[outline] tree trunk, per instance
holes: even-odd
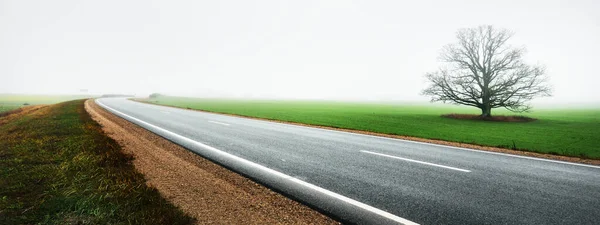
[[[484,76],[484,86],[482,87],[483,91],[482,102],[481,108],[482,112],[481,117],[486,118],[492,117],[491,116],[490,95],[490,91],[488,87],[489,84],[488,79],[485,79],[486,77],[485,73]]]
[[[491,107],[484,105],[481,108],[482,112],[481,117],[487,118],[491,117]]]

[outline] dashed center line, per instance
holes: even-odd
[[[448,169],[464,172],[471,172],[470,170],[462,169],[454,167],[446,166],[438,164],[432,163],[416,160],[406,158],[395,156],[385,154],[374,152],[364,150],[360,150],[360,152],[365,153],[381,156],[406,161],[422,164],[432,166]]]
[[[208,121],[208,122],[222,125],[226,126],[230,126],[230,124],[220,122],[214,121]]]
[[[170,112],[166,111],[159,111],[166,114],[170,114]]]

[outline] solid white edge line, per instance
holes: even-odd
[[[462,169],[454,167],[446,166],[438,164],[421,161],[417,160],[411,159],[395,156],[385,154],[374,152],[364,150],[360,150],[360,152],[376,155],[386,157],[392,158],[400,160],[412,162],[427,165],[437,167],[454,170],[464,172],[471,172],[470,170]]]
[[[500,155],[503,156],[542,161],[562,164],[592,168],[600,169],[600,166],[563,161],[541,158],[526,156],[510,154],[498,152],[487,151],[454,146],[437,144],[432,143],[415,141],[397,138],[393,138],[374,135],[370,135],[351,132],[320,128],[308,126],[304,126],[284,123],[283,122],[269,121],[255,119],[235,116],[234,114],[230,115],[214,113],[205,111],[192,110],[196,112],[232,117],[260,122],[280,125],[285,126],[289,126],[301,128],[305,128],[323,131],[326,131],[338,133],[349,134],[359,136],[371,137],[376,138],[394,141],[413,143],[439,147],[444,148],[449,148],[459,150],[468,151],[486,154]],[[152,104],[138,102],[136,103],[150,105]],[[182,108],[178,108],[182,110],[187,110]],[[158,106],[157,104],[152,106]],[[167,107],[166,105],[161,107]]]
[[[220,122],[216,121],[213,121],[209,120],[208,122],[222,125],[226,126],[230,126],[230,124]]]
[[[197,111],[197,112],[233,117],[250,120],[258,122],[268,123],[273,124],[285,126],[289,126],[301,128],[305,128],[323,131],[333,132],[337,133],[348,134],[359,136],[370,137],[394,141],[404,142],[427,145],[432,146],[444,148],[449,148],[459,150],[475,152],[480,153],[498,155],[526,159],[556,163],[569,165],[586,167],[600,169],[600,166],[556,160],[541,158],[526,156],[497,152],[466,148],[447,145],[435,144],[436,143],[422,142],[409,140],[397,138],[393,138],[380,136],[357,133],[345,131],[336,130],[320,128],[308,126],[289,124],[281,122],[260,120],[250,118],[238,117],[231,115],[227,115],[208,112],[202,111]]]
[[[285,174],[253,162],[239,157],[215,148],[196,141],[173,132],[149,123],[128,115],[110,107],[98,101],[95,102],[114,112],[131,119],[151,127],[195,144],[201,147],[235,159],[251,165],[266,172],[270,173],[283,179],[289,180],[293,182],[321,193],[340,200],[376,214],[399,223],[407,225],[418,225],[418,224],[409,220],[402,218],[390,213],[355,200],[304,181],[297,179]]]

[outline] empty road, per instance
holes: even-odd
[[[494,153],[342,132],[283,124],[140,103],[120,98],[103,98],[95,101],[101,106],[115,114],[141,126],[220,164],[348,223],[377,224],[598,224],[600,220],[600,167]]]

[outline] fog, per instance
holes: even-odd
[[[444,45],[453,42],[456,29],[488,24],[515,31],[511,45],[527,47],[527,62],[546,65],[555,96],[536,100],[535,104],[599,103],[600,99],[598,64],[600,60],[600,1],[480,1],[278,1],[34,1],[2,0],[0,4],[0,93],[71,94],[98,94],[115,93],[145,95],[155,92],[183,96],[240,98],[366,100],[391,101],[428,101],[420,92],[426,85],[424,73],[438,69],[438,53]]]

